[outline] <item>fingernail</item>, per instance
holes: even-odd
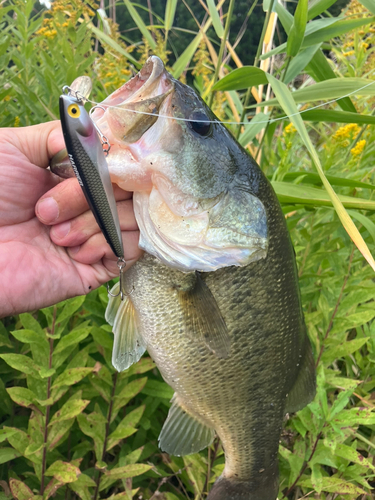
[[[52,228],[52,231],[54,235],[55,236],[59,239],[61,239],[65,237],[69,232],[71,228],[71,222],[67,221],[60,224],[58,224]]]
[[[71,255],[77,254],[81,247],[79,244],[78,246],[70,247],[69,246],[69,250],[68,248],[70,254],[73,254]]]
[[[43,220],[43,222],[48,223],[53,223],[58,218],[59,214],[59,210],[58,205],[54,198],[49,197],[42,200],[38,203],[36,208],[36,212],[39,218]]]

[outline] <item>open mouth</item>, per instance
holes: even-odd
[[[93,118],[99,128],[108,126],[114,139],[129,144],[136,142],[156,121],[162,105],[166,98],[172,91],[174,87],[173,81],[168,73],[165,69],[163,62],[156,56],[152,56],[147,61],[139,73],[117,90],[101,103],[105,111],[99,107],[93,114]]]

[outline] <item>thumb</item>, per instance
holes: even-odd
[[[9,134],[10,142],[15,146],[28,158],[30,162],[40,167],[45,168],[49,166],[51,158],[58,152],[65,147],[60,120],[53,121],[32,126],[12,129],[12,134]]]

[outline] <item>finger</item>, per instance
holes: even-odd
[[[43,168],[47,168],[52,157],[59,151],[65,147],[61,126],[61,122],[58,120],[28,127],[14,128],[8,138],[9,143],[12,144],[28,158],[31,163]],[[3,132],[7,133],[6,128]]]
[[[67,250],[71,258],[80,263],[89,265],[93,265],[101,261],[108,271],[114,275],[118,275],[117,257],[112,252],[102,233],[97,233],[91,237],[82,245],[75,247],[68,248]],[[138,246],[139,238],[139,231],[129,231],[123,234],[124,256],[126,263],[126,269],[132,265],[139,259],[143,252]]]
[[[37,203],[35,210],[37,216],[42,223],[49,225],[56,224],[75,218],[88,210],[88,204],[81,188],[78,183],[77,179],[71,178],[60,183],[45,194]],[[115,186],[114,191],[116,200],[120,201],[131,198],[132,193],[124,191]]]
[[[95,234],[100,232],[100,229],[91,211],[89,210],[75,218],[56,225],[52,226],[50,233],[51,240],[58,245],[67,247],[80,245],[82,244]],[[119,217],[120,227],[122,231],[136,231],[138,228],[133,209],[133,203],[131,199],[117,202],[117,209]]]

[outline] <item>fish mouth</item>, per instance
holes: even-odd
[[[161,59],[156,56],[151,56],[137,75],[132,78],[102,102],[99,108],[94,111],[92,117],[101,132],[107,136],[109,140],[123,144],[131,144],[137,142],[150,127],[156,122],[162,106],[167,97],[173,92],[174,84],[171,75],[167,72]]]

